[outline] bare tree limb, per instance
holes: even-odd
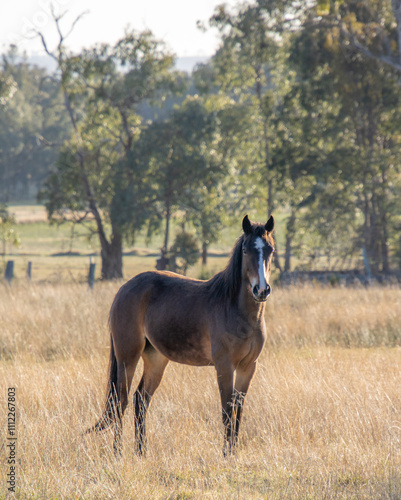
[[[89,13],[89,10],[86,10],[76,17],[76,18],[73,22],[70,29],[66,34],[64,37],[64,38],[68,38],[68,37],[72,32],[75,26],[81,19],[82,18]]]
[[[357,40],[352,32],[346,29],[342,25],[341,30],[342,35],[346,37],[349,41],[351,45],[361,53],[369,58],[381,63],[385,64],[391,67],[397,71],[397,72],[401,73],[401,63],[400,58],[394,55],[390,54],[378,54],[374,53],[364,45]],[[388,43],[386,47],[389,47]]]
[[[66,34],[63,34],[60,26],[60,22],[67,12],[66,11],[58,15],[55,12],[54,5],[51,3],[50,7],[53,20],[56,26],[57,31],[59,38],[57,49],[58,54],[61,55],[63,43],[71,34],[76,25],[89,11],[85,11],[78,15],[72,23],[70,28]],[[47,43],[42,32],[35,30],[35,36],[39,36],[41,40],[44,49],[47,54],[48,55],[58,62],[59,62],[59,58],[52,52],[48,49]]]
[[[58,63],[58,59],[57,56],[48,49],[47,43],[42,33],[38,31],[36,31],[37,37],[38,35],[41,39],[42,44],[46,53]]]

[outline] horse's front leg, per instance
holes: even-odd
[[[238,441],[239,428],[242,414],[243,406],[247,392],[256,369],[256,362],[253,362],[244,366],[240,364],[237,368],[236,371],[235,390],[233,410],[235,416],[234,441],[233,440],[234,446]]]
[[[233,440],[235,436],[235,426],[233,410],[234,410],[234,390],[233,385],[234,375],[234,371],[230,363],[225,363],[220,366],[216,366],[218,384],[220,393],[222,409],[222,417],[224,429],[224,437],[223,452],[224,456],[231,453],[233,446]]]

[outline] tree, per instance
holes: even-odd
[[[284,256],[284,271],[289,272],[292,267],[291,258],[295,254],[301,261],[316,256],[317,252],[326,256],[338,252],[347,252],[349,247],[341,236],[332,241],[326,238],[320,238],[318,232],[311,232],[311,228],[321,226],[322,233],[327,234],[327,229],[331,228],[335,234],[337,224],[344,217],[336,217],[330,211],[325,223],[322,219],[323,212],[316,210],[315,203],[317,199],[326,199],[325,188],[331,177],[335,177],[347,147],[343,137],[337,133],[346,127],[338,98],[331,89],[332,77],[324,68],[325,63],[331,64],[325,47],[317,30],[312,33],[306,29],[294,31],[281,47],[280,86],[277,90],[275,113],[272,121],[275,134],[271,149],[272,162],[275,166],[275,180],[277,187],[277,201],[287,212],[285,233]],[[345,201],[340,190],[338,197],[340,206]],[[311,210],[314,226],[307,217]]]
[[[174,242],[169,252],[170,258],[170,262],[173,261],[173,265],[170,264],[170,269],[174,270],[175,272],[179,272],[185,275],[189,267],[193,266],[197,261],[199,257],[199,250],[196,238],[192,234],[182,231],[175,236]]]
[[[141,131],[141,121],[136,108],[144,100],[155,99],[162,101],[164,93],[177,89],[177,75],[172,71],[173,57],[165,49],[163,44],[154,39],[150,32],[136,33],[129,30],[114,46],[98,45],[77,55],[69,54],[65,46],[65,39],[60,26],[61,16],[53,16],[59,35],[59,43],[55,52],[50,51],[42,34],[40,34],[45,50],[57,63],[61,88],[73,131],[73,136],[61,155],[55,172],[49,179],[42,193],[50,217],[66,218],[65,209],[72,210],[76,214],[75,221],[81,223],[91,217],[94,221],[101,248],[102,268],[102,278],[107,279],[122,277],[122,246],[124,236],[132,240],[148,219],[148,210],[154,201],[149,199],[147,186],[144,186],[147,174],[140,169],[144,166],[135,160],[135,145]]]
[[[216,140],[217,125],[215,113],[208,111],[199,97],[187,97],[181,106],[176,108],[166,120],[155,122],[144,129],[138,144],[138,158],[149,169],[150,187],[157,202],[154,206],[155,213],[151,219],[151,232],[160,226],[159,221],[164,220],[164,238],[162,250],[162,256],[166,256],[169,248],[170,231],[172,218],[178,210],[185,214],[197,212],[200,217],[199,203],[199,193],[203,191],[208,194],[216,184],[222,166],[216,150],[212,145]]]
[[[272,90],[273,86],[271,70],[277,49],[277,31],[281,23],[285,3],[281,1],[266,2],[262,0],[258,0],[255,4],[241,6],[235,14],[230,14],[225,5],[220,5],[210,21],[210,25],[219,28],[222,40],[222,45],[213,58],[213,62],[218,74],[218,82],[224,89],[237,94],[241,91],[242,99],[246,99],[248,104],[254,107],[254,117],[259,123],[260,129],[258,142],[261,146],[259,153],[261,158],[260,179],[267,181],[267,190],[266,197],[268,214],[272,214],[274,203],[273,183],[274,175],[270,149],[271,138],[270,121],[272,110]]]
[[[11,214],[9,212],[5,205],[0,205],[0,239],[3,258],[5,257],[7,249],[7,245],[19,246],[20,242],[19,236],[15,229],[15,223],[16,225],[15,217]]]
[[[390,270],[389,240],[397,219],[396,198],[393,198],[399,175],[399,165],[391,159],[400,143],[394,126],[399,120],[398,104],[400,95],[395,73],[391,68],[379,65],[376,60],[366,60],[363,55],[350,44],[349,40],[336,25],[328,25],[326,19],[316,16],[313,25],[309,18],[304,28],[295,37],[292,48],[292,59],[299,81],[303,82],[303,93],[310,88],[309,99],[303,99],[319,124],[320,136],[325,138],[321,153],[316,157],[316,188],[304,204],[309,210],[304,220],[309,232],[315,230],[316,247],[335,247],[341,241],[337,254],[351,255],[365,246],[373,272]],[[343,2],[336,15],[353,20],[353,26],[368,25],[372,11],[366,8],[365,2]],[[355,230],[345,238],[340,226]],[[319,108],[327,111],[324,115],[319,112]],[[336,227],[338,236],[332,237]]]

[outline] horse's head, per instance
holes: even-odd
[[[242,248],[243,256],[242,262],[243,262],[242,268],[243,278],[248,280],[252,293],[254,299],[258,302],[265,302],[271,291],[271,288],[269,284],[271,267],[271,262],[274,249],[274,241],[271,233],[274,227],[274,220],[272,215],[265,225],[251,223],[247,215],[243,219],[242,225],[244,233]]]

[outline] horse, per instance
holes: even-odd
[[[237,445],[241,416],[245,398],[256,369],[257,361],[266,339],[265,312],[266,301],[272,290],[269,283],[274,243],[272,232],[275,226],[272,215],[265,224],[252,223],[246,214],[242,222],[243,231],[232,251],[227,267],[207,281],[192,279],[167,271],[152,271],[140,273],[122,285],[115,297],[110,310],[109,321],[111,340],[107,393],[105,407],[102,417],[88,432],[99,432],[114,425],[114,437],[113,446],[116,457],[122,454],[122,418],[127,405],[131,383],[139,360],[143,358],[143,374],[133,397],[135,417],[135,450],[140,456],[144,453],[146,445],[146,415],[151,399],[162,380],[164,371],[169,361],[195,366],[214,366],[216,373],[221,402],[224,433],[223,455],[231,454]]]

